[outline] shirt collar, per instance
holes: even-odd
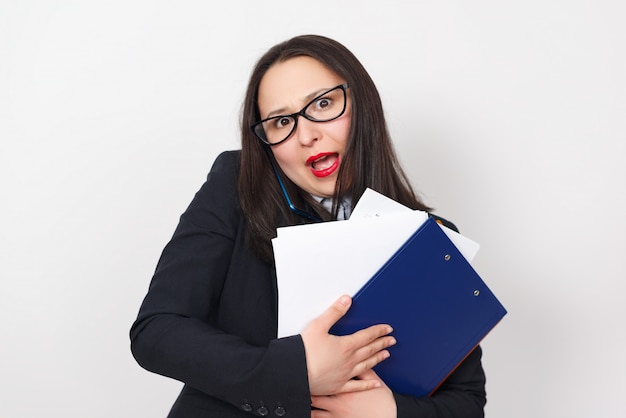
[[[351,199],[347,197],[340,203],[337,218],[337,220],[346,220],[350,217],[351,211]],[[310,195],[328,211],[332,214],[333,198],[325,198],[314,195]]]

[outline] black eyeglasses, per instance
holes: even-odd
[[[291,114],[274,116],[260,121],[251,126],[253,132],[261,141],[270,146],[278,145],[288,139],[296,129],[299,115],[312,122],[327,122],[338,118],[343,115],[346,109],[346,90],[349,84],[345,83],[328,90],[314,98],[303,108],[298,112]]]

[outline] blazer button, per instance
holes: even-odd
[[[261,416],[267,416],[269,414],[269,410],[264,406],[262,406],[257,409],[257,413]]]
[[[275,410],[274,412],[276,416],[283,417],[284,415],[285,417],[286,411],[282,406],[278,406]]]
[[[248,403],[244,403],[241,405],[241,409],[246,412],[251,412],[253,410],[252,406]]]

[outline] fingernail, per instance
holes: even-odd
[[[349,297],[345,296],[342,296],[339,301],[342,305],[347,306],[349,306],[350,302],[350,301]]]

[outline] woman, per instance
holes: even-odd
[[[307,326],[300,335],[277,339],[277,287],[270,240],[279,226],[346,218],[367,186],[413,209],[428,209],[413,192],[394,155],[377,89],[361,64],[343,45],[321,36],[300,36],[273,47],[259,60],[251,76],[243,108],[241,151],[225,152],[216,159],[206,181],[182,216],[173,237],[163,252],[150,287],[131,332],[132,352],[144,368],[186,383],[169,417],[245,417],[249,416],[338,417],[483,417],[485,380],[478,347],[431,397],[417,398],[392,392],[371,369],[390,355],[387,349],[395,343],[390,326],[382,323],[341,338],[328,333],[330,328],[349,308],[351,300],[345,295]],[[324,275],[323,260],[315,260]]]

